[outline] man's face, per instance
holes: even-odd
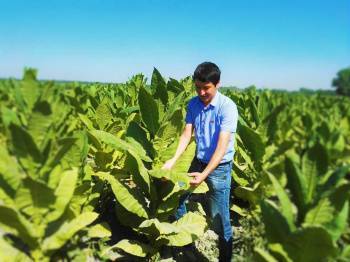
[[[196,91],[200,99],[204,104],[206,106],[211,102],[214,97],[216,93],[218,88],[218,84],[216,85],[210,82],[202,82],[197,80],[195,81]]]

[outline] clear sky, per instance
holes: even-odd
[[[350,66],[350,0],[250,0],[212,1],[202,0],[69,0],[37,0],[33,1],[7,0],[0,0],[0,77],[20,77],[25,66],[34,67],[39,70],[39,78],[46,79],[122,82],[126,81],[134,74],[143,72],[149,79],[154,66],[165,76],[178,79],[192,74],[196,65],[204,61],[216,62],[222,70],[222,84],[243,87],[254,84],[259,88],[266,87],[293,90],[302,87],[317,89],[330,88],[332,79],[340,69]]]

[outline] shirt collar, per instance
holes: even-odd
[[[217,91],[214,97],[210,103],[210,105],[214,106],[215,107],[218,103],[219,98],[220,94],[219,91]]]

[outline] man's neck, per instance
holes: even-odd
[[[209,104],[210,105],[217,95],[218,91],[217,90],[214,96],[213,96],[211,100],[205,103],[206,102],[201,101],[206,108]]]

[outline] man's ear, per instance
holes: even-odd
[[[221,87],[220,86],[220,81],[214,86],[217,88]]]

